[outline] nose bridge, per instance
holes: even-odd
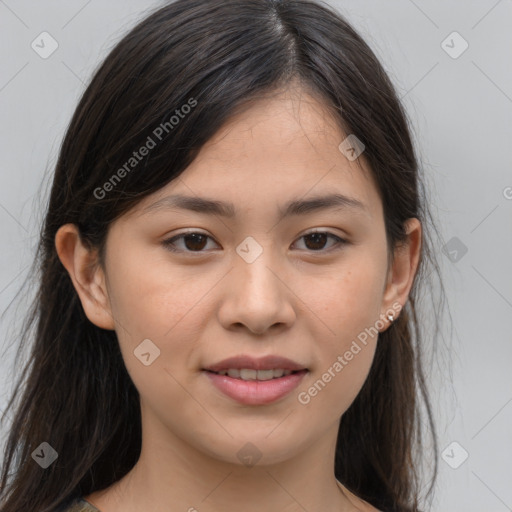
[[[242,324],[254,332],[262,333],[268,328],[277,323],[288,324],[293,320],[294,311],[287,292],[287,288],[279,277],[279,270],[281,266],[274,256],[269,236],[261,243],[249,235],[236,248],[236,253],[233,260],[234,270],[228,274],[230,281],[227,287],[220,313],[220,319],[226,328],[234,324]]]
[[[259,294],[264,291],[267,299],[273,295],[275,299],[276,288],[279,288],[279,283],[271,269],[278,266],[278,264],[273,257],[273,250],[271,244],[271,237],[266,237],[264,241],[261,236],[258,240],[251,236],[247,236],[236,248],[235,269],[235,273],[240,280],[243,288],[251,293]]]

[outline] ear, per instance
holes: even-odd
[[[97,251],[87,247],[82,242],[77,226],[73,224],[67,224],[60,227],[55,237],[55,245],[59,259],[68,272],[79,297],[86,315],[91,322],[100,328],[113,330],[115,325],[113,319],[103,270],[98,260]]]
[[[418,267],[421,252],[422,236],[422,230],[420,221],[416,218],[411,218],[406,221],[405,228],[407,235],[407,240],[396,247],[394,254],[394,261],[388,273],[383,299],[382,306],[384,309],[381,315],[387,327],[392,323],[387,317],[387,313],[393,313],[395,321],[399,315],[399,313],[407,301]]]

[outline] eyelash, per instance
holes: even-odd
[[[203,254],[208,251],[200,250],[202,251],[195,251],[176,249],[173,242],[193,234],[201,235],[213,240],[213,238],[201,232],[194,231],[190,231],[175,236],[162,242],[166,249],[172,252],[176,253]],[[340,249],[349,243],[347,240],[327,231],[312,231],[301,236],[298,240],[314,234],[324,234],[338,242],[329,249],[309,250],[306,249],[306,251],[314,254],[319,253],[325,253]]]

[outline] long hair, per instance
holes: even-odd
[[[178,0],[155,9],[118,42],[93,75],[76,108],[60,148],[34,265],[38,287],[26,320],[18,352],[32,339],[31,351],[5,411],[12,412],[0,483],[0,512],[48,512],[77,497],[105,488],[123,477],[136,463],[142,446],[139,395],[126,370],[115,332],[101,329],[88,320],[68,274],[56,254],[55,233],[65,223],[77,224],[83,242],[97,249],[103,258],[108,225],[143,199],[178,177],[191,163],[203,145],[234,115],[266,95],[280,90],[296,80],[330,110],[344,133],[356,135],[365,145],[365,156],[382,200],[389,254],[405,238],[404,221],[416,216],[423,225],[421,259],[409,298],[397,320],[379,338],[373,364],[364,386],[340,421],[334,471],[336,478],[350,490],[383,511],[412,512],[418,510],[423,417],[436,453],[436,438],[422,364],[424,348],[421,323],[417,313],[418,294],[428,283],[426,277],[440,273],[429,241],[431,221],[407,116],[391,81],[371,49],[341,15],[328,6],[313,0]],[[59,454],[57,460],[44,470],[32,456],[46,442]],[[144,158],[132,162],[133,152],[150,141],[155,145]],[[432,335],[426,347],[436,344]]]

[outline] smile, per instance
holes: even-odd
[[[279,369],[256,370],[254,369],[230,369],[226,370],[222,370],[217,372],[212,372],[220,375],[229,376],[229,377],[246,381],[251,381],[255,380],[260,381],[265,381],[283,377],[283,376],[287,376],[293,373],[291,370]]]

